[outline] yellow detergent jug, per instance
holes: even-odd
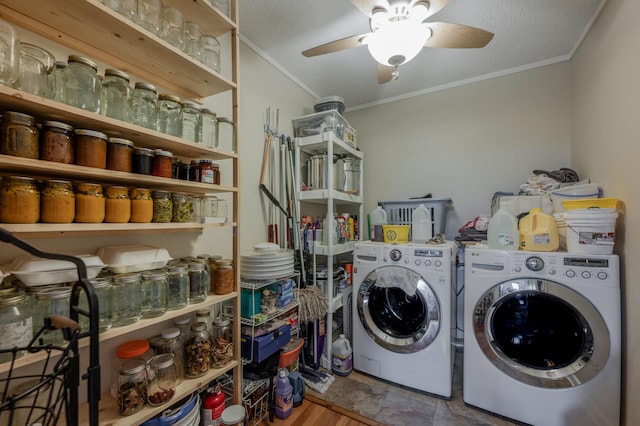
[[[543,213],[542,208],[534,208],[529,211],[529,214],[520,219],[519,225],[520,243],[520,249],[530,251],[556,251],[559,245],[558,230],[556,222],[553,216]]]

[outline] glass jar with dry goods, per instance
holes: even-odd
[[[223,151],[236,153],[236,130],[234,122],[230,119],[225,117],[218,117],[218,143],[217,148]]]
[[[52,161],[69,164],[73,164],[74,160],[74,154],[73,127],[65,123],[54,121],[45,121],[40,132],[40,160]]]
[[[112,326],[117,327],[132,324],[140,320],[141,316],[141,303],[142,295],[140,274],[136,273],[120,274],[112,277],[112,295],[113,299],[112,320]]]
[[[134,146],[132,141],[121,138],[110,138],[107,147],[107,169],[112,170],[125,172],[129,173],[132,172],[132,163]]]
[[[76,210],[75,221],[81,223],[100,223],[104,221],[105,217],[105,199],[102,186],[96,183],[77,183],[75,189],[76,200],[75,202]]]
[[[146,175],[152,175],[153,169],[154,151],[148,148],[136,147],[133,152],[132,161],[132,172],[134,173]]]
[[[177,318],[173,320],[174,327],[180,329],[180,335],[184,343],[185,338],[189,336],[190,332],[190,325],[192,322],[190,316],[183,316]]]
[[[213,318],[212,320],[210,309],[208,308],[204,308],[202,309],[198,309],[195,314],[195,321],[193,322],[201,322],[205,324],[205,329],[207,333],[211,334],[211,329],[213,322]]]
[[[123,343],[118,346],[116,352],[116,357],[111,364],[112,369],[111,373],[111,383],[110,392],[113,397],[117,399],[118,387],[118,378],[119,372],[122,366],[125,363],[134,359],[140,359],[143,361],[149,377],[150,365],[152,359],[155,354],[153,349],[147,339],[138,339],[136,340],[131,340]]]
[[[173,204],[170,193],[166,191],[153,191],[152,195],[153,201],[153,222],[158,223],[168,223],[172,221]]]
[[[153,201],[151,191],[145,188],[134,188],[130,190],[131,208],[131,216],[130,221],[134,223],[150,223],[153,218]]]
[[[113,118],[127,122],[130,122],[130,107],[131,89],[129,76],[125,73],[116,69],[106,69],[104,77],[102,81],[101,98],[101,114]]]
[[[201,110],[202,127],[202,131],[201,142],[206,146],[210,148],[216,148],[217,124],[217,117],[215,113],[210,110],[205,108]]]
[[[142,293],[142,318],[154,318],[162,315],[166,312],[167,292],[168,283],[167,282],[167,273],[162,271],[150,271],[142,273],[141,285]]]
[[[172,174],[174,179],[189,180],[190,165],[181,160],[177,159],[173,163],[173,170]]]
[[[207,333],[205,324],[200,322],[196,322],[191,325],[191,333],[185,344],[185,355],[184,359],[185,377],[190,378],[200,377],[208,372],[210,367],[210,362],[212,343],[209,334]]]
[[[172,178],[172,172],[173,154],[172,152],[159,149],[156,149],[154,153],[153,164],[153,176]]]
[[[45,323],[44,319],[52,315],[59,315],[67,317],[70,311],[70,303],[71,287],[49,287],[35,293],[35,308],[33,318],[34,325],[33,330],[34,336]],[[53,345],[60,346],[65,343],[65,339],[62,330],[58,329],[50,330],[46,329],[40,336],[44,345]]]
[[[75,215],[75,196],[71,182],[62,180],[50,180],[45,182],[41,194],[41,214],[40,221],[47,223],[70,223],[74,221]]]
[[[89,280],[92,284],[99,303],[98,322],[98,330],[100,334],[108,330],[112,327],[112,281],[110,277],[97,277]],[[81,291],[79,298],[78,306],[88,311],[88,306],[86,294]],[[82,331],[86,331],[89,330],[89,319],[85,316],[80,316],[79,321]]]
[[[231,320],[223,317],[219,317],[214,320],[212,327],[212,342],[213,346],[212,353],[212,365],[217,368],[221,367],[229,363],[233,358]]]
[[[96,113],[100,113],[101,87],[101,82],[97,74],[98,66],[94,61],[88,58],[76,55],[70,55],[68,58],[68,65],[64,69],[62,76],[63,80],[63,102],[72,106]]]
[[[182,107],[180,98],[176,96],[168,94],[160,94],[158,97],[158,131],[167,134],[175,136],[180,136],[180,119]]]
[[[200,303],[205,301],[209,292],[210,282],[210,277],[205,264],[198,262],[191,262],[188,271],[190,283],[190,290],[189,303],[191,304]]]
[[[182,103],[181,118],[181,137],[186,140],[198,143],[201,143],[201,120],[202,122],[201,113],[201,107],[194,102],[189,101],[185,101]]]
[[[158,98],[156,88],[154,85],[144,82],[137,82],[132,94],[131,107],[131,123],[154,130],[158,129],[157,121],[158,113]]]
[[[27,114],[5,110],[2,114],[2,120],[0,123],[0,154],[36,159],[39,159],[39,131],[34,117]]]
[[[214,294],[215,282],[215,273],[216,261],[222,259],[222,256],[218,255],[207,255],[208,269],[210,273],[210,291],[209,289],[210,294]],[[207,217],[204,214],[204,208],[203,203],[206,203],[206,197],[202,197],[201,202],[201,214],[203,219]]]
[[[174,310],[184,308],[189,303],[190,285],[189,277],[187,267],[180,265],[168,266],[168,285],[167,308],[169,310]]]
[[[232,259],[221,259],[215,262],[215,267],[214,272],[215,276],[214,281],[214,286],[213,293],[220,295],[227,294],[233,291],[235,287],[235,272]]]
[[[175,327],[164,329],[161,334],[162,338],[159,345],[156,349],[156,354],[170,353],[174,355],[174,361],[176,372],[177,383],[179,384],[183,381],[184,375],[184,340],[180,328]]]
[[[34,327],[32,309],[32,301],[23,293],[13,292],[11,293],[0,294],[0,335],[3,337],[0,340],[0,350],[6,350],[15,347],[21,348],[27,347],[32,337]],[[0,363],[8,362],[12,360],[13,355],[10,353],[0,353]],[[16,358],[26,355],[26,351],[21,350],[16,352]],[[41,325],[37,325],[38,329]]]
[[[175,361],[175,357],[173,353],[165,353],[154,356],[151,362],[151,368],[154,372],[154,376],[149,385],[148,398],[148,403],[153,406],[163,405],[172,399],[175,394],[176,387],[178,383]]]
[[[129,190],[127,187],[119,186],[110,186],[105,188],[105,196],[106,200],[105,207],[105,222],[110,223],[128,223],[131,217],[131,201],[129,195]]]
[[[40,217],[40,192],[37,186],[35,179],[29,177],[11,176],[3,176],[0,187],[0,222],[5,223],[37,223]]]
[[[187,194],[180,192],[175,192],[171,194],[172,198],[172,222],[181,223],[187,222],[190,220],[191,212],[191,208],[190,204],[188,200]]]
[[[106,134],[96,131],[84,129],[75,129],[75,164],[78,165],[97,168],[106,168],[107,162],[107,142],[108,138]]]
[[[123,362],[120,368],[118,378],[118,389],[117,394],[118,410],[121,415],[131,415],[139,411],[145,406],[148,396],[148,387],[149,381],[145,361],[139,357]]]

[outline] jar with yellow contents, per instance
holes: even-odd
[[[6,176],[2,178],[0,186],[0,222],[5,223],[18,223],[22,224],[39,222],[40,214],[40,192],[37,186],[35,179],[29,177],[13,176]]]
[[[131,208],[131,217],[130,221],[134,223],[150,223],[153,218],[153,201],[151,191],[145,188],[134,188],[130,190]]]
[[[41,221],[47,223],[70,223],[74,221],[75,215],[75,196],[71,182],[63,180],[49,180],[44,183],[41,195]]]
[[[75,221],[79,223],[100,223],[104,221],[105,217],[105,199],[102,186],[96,183],[78,183],[75,190],[76,194],[76,214]]]
[[[112,223],[128,223],[131,217],[131,201],[129,195],[129,188],[122,186],[110,186],[105,189],[105,196],[106,200],[105,205],[105,222]]]

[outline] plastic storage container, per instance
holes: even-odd
[[[380,206],[376,207],[370,214],[370,223],[371,227],[370,232],[370,237],[372,241],[384,242],[384,235],[382,226],[388,223],[387,212]]]
[[[609,212],[605,209],[584,209],[582,210],[569,210],[564,213],[564,218],[566,225],[566,241],[567,251],[571,253],[596,254],[613,254],[616,232],[616,223],[618,212]]]
[[[488,225],[487,234],[487,243],[490,249],[507,250],[518,250],[520,239],[517,219],[508,211],[504,208],[500,208],[491,218]]]
[[[431,210],[427,208],[424,204],[419,204],[419,206],[413,210],[412,214],[411,233],[411,241],[418,243],[425,243],[431,239],[433,235],[431,215]]]
[[[339,338],[332,343],[332,372],[341,376],[347,376],[351,373],[353,366],[352,353],[352,349],[349,341],[344,334],[340,334]]]
[[[553,216],[543,213],[541,208],[535,208],[530,210],[529,214],[520,219],[519,223],[520,245],[520,249],[530,251],[543,251],[547,252],[556,251],[559,246],[559,241],[557,225]]]

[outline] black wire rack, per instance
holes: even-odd
[[[64,418],[67,425],[78,426],[78,391],[80,383],[78,340],[84,337],[89,337],[89,365],[82,379],[87,381],[90,425],[98,425],[98,405],[100,398],[100,374],[98,328],[98,300],[92,285],[87,278],[86,266],[82,260],[73,256],[44,252],[16,237],[4,229],[0,227],[0,241],[14,245],[35,256],[48,259],[70,261],[77,267],[78,279],[72,289],[70,303],[70,317],[54,316],[45,319],[44,323],[26,347],[16,347],[0,351],[11,358],[8,371],[0,381],[0,423],[7,426],[41,424],[45,426],[58,425]],[[40,344],[42,334],[47,330],[62,330],[66,342],[65,346],[47,345]],[[16,362],[25,351],[30,354],[41,353],[33,369],[22,367],[18,368]],[[78,320],[81,315],[89,318],[89,329],[84,331],[79,329]],[[82,309],[79,305],[79,297],[83,291],[87,297],[88,309]]]

